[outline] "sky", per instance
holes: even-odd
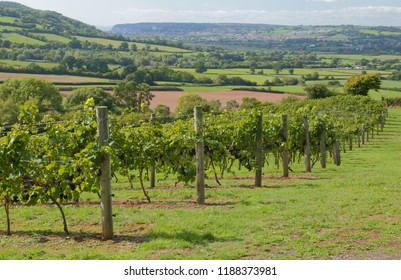
[[[110,26],[123,23],[154,22],[182,22],[223,23],[259,23],[285,25],[339,25],[343,24],[381,26],[401,26],[401,0],[244,0],[111,0],[13,0],[35,9],[55,11],[69,17],[97,26]]]

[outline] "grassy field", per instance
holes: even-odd
[[[45,37],[48,41],[51,41],[63,43],[67,43],[72,39],[70,39],[66,37],[60,36],[55,34],[45,33],[34,33],[34,35],[37,35]]]
[[[22,28],[13,26],[1,25],[1,21],[0,24],[0,30],[5,31],[11,31],[22,30]]]
[[[25,61],[7,60],[0,60],[0,64],[7,65],[5,66],[10,66],[18,68],[24,68],[28,66],[33,63],[33,62],[29,61]],[[60,64],[49,62],[34,62],[36,64],[47,69],[50,69],[55,67],[59,65]]]
[[[12,73],[1,73],[0,71],[0,81],[3,81],[10,78],[15,78],[30,77],[47,80],[48,81],[54,83],[63,83],[65,87],[66,86],[73,85],[77,83],[107,83],[114,82],[108,79],[107,79],[88,77],[77,76],[63,75],[48,75],[34,74]]]
[[[9,23],[16,23],[14,22],[18,19],[17,18],[5,16],[0,16],[0,22]]]
[[[40,206],[31,208],[16,206],[11,210],[13,236],[5,236],[5,214],[0,210],[0,220],[3,224],[0,234],[0,259],[401,259],[401,180],[399,169],[399,155],[401,151],[401,110],[392,109],[385,130],[363,146],[343,154],[343,164],[339,167],[329,164],[325,171],[316,165],[311,174],[304,174],[302,164],[295,164],[290,179],[280,179],[280,172],[272,164],[264,168],[264,188],[253,188],[252,174],[242,170],[223,179],[220,188],[213,180],[207,180],[206,205],[201,206],[194,204],[196,191],[193,186],[174,186],[174,180],[158,178],[156,189],[148,190],[154,202],[147,204],[138,188],[131,190],[123,178],[113,185],[115,222],[115,237],[113,241],[101,241],[101,212],[96,196],[85,195],[80,206],[65,206],[71,234],[68,238],[62,231],[62,225],[58,211],[55,206]]]
[[[22,43],[34,45],[45,45],[46,43],[29,37],[21,35],[17,33],[6,33],[2,34],[2,40],[8,40],[15,43]]]
[[[100,38],[93,38],[80,36],[76,36],[78,40],[82,41],[86,41],[100,44],[106,46],[110,44],[111,45],[115,48],[119,47],[123,41],[115,40]],[[149,45],[151,49],[149,50],[154,51],[156,47],[159,51],[163,52],[180,53],[184,53],[191,52],[191,51],[183,49],[168,46],[156,45]],[[135,44],[139,50],[146,48],[147,44],[141,43],[136,43],[128,42],[129,45]]]

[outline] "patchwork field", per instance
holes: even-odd
[[[224,107],[228,100],[236,100],[240,105],[243,97],[255,98],[260,101],[263,102],[279,103],[282,99],[295,95],[285,94],[280,94],[260,92],[244,91],[245,90],[237,91],[233,91],[229,91],[207,92],[195,92],[199,95],[207,100],[215,99],[220,100],[223,107]],[[171,111],[173,111],[176,109],[178,98],[182,95],[186,94],[186,92],[180,91],[156,91],[152,93],[156,96],[152,100],[150,107],[153,108],[160,104],[169,106]],[[295,96],[298,98],[303,98],[305,97],[299,96]]]
[[[0,81],[3,81],[12,78],[32,77],[34,78],[43,79],[50,82],[57,83],[72,83],[70,84],[79,83],[86,83],[95,82],[93,83],[109,82],[109,80],[99,78],[85,77],[76,76],[60,75],[48,75],[34,74],[12,73],[6,73],[0,72]]]

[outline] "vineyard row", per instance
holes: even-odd
[[[49,117],[44,118],[42,126],[35,125],[38,109],[33,106],[24,106],[19,117],[19,123],[1,134],[0,143],[0,198],[6,212],[7,233],[11,234],[10,207],[14,204],[33,205],[50,202],[56,204],[63,218],[64,230],[68,234],[66,218],[62,206],[65,202],[78,200],[83,192],[98,193],[102,200],[102,205],[111,225],[103,231],[112,232],[111,192],[110,187],[112,174],[117,173],[127,177],[131,185],[138,180],[149,202],[150,198],[144,184],[145,176],[150,170],[152,187],[154,187],[154,173],[158,172],[176,177],[178,182],[190,183],[196,181],[198,195],[197,202],[204,203],[204,174],[212,174],[217,182],[228,172],[232,172],[235,160],[249,170],[255,171],[255,185],[262,186],[261,171],[264,164],[273,159],[275,164],[283,166],[283,176],[288,176],[289,166],[304,157],[306,172],[310,172],[317,161],[325,168],[327,155],[332,155],[335,164],[340,164],[340,145],[347,142],[351,150],[354,139],[359,146],[374,129],[383,130],[386,116],[385,104],[365,97],[339,96],[316,101],[303,101],[218,114],[202,114],[201,108],[196,108],[195,121],[191,118],[179,119],[169,123],[160,123],[156,118],[128,125],[121,123],[117,117],[99,116],[107,108],[98,108],[98,117],[92,100],[88,100],[83,111],[71,120],[57,122]],[[103,189],[100,185],[109,186]]]

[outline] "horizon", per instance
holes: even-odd
[[[393,0],[298,0],[283,0],[277,3],[277,1],[259,0],[248,1],[244,3],[238,0],[223,0],[216,3],[212,1],[206,0],[201,3],[189,0],[185,1],[175,0],[167,3],[160,0],[149,0],[145,2],[140,1],[116,0],[112,2],[90,0],[86,1],[70,0],[53,1],[49,0],[17,0],[11,2],[16,2],[34,9],[54,11],[63,15],[103,29],[107,29],[119,24],[154,23],[180,23],[259,24],[289,26],[332,26],[345,25],[368,26],[392,26],[401,27],[401,7],[399,1]],[[94,12],[88,13],[89,9]]]

